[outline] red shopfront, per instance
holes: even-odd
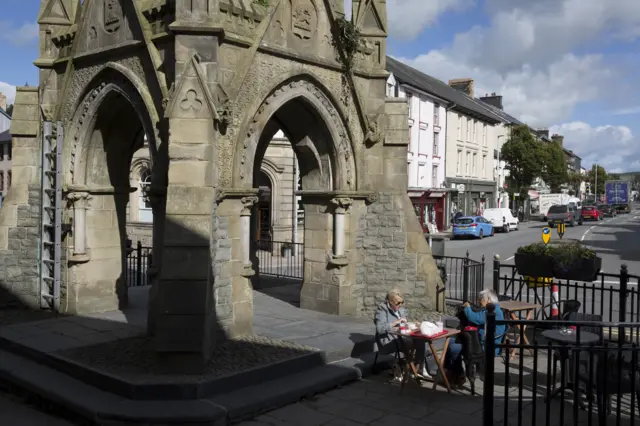
[[[434,190],[427,191],[409,191],[409,195],[420,223],[425,233],[430,232],[429,227],[429,223],[436,226],[436,232],[444,231],[445,225],[446,192]]]

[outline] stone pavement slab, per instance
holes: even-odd
[[[72,424],[62,419],[56,418],[36,410],[33,408],[17,401],[13,398],[3,394],[0,391],[0,413],[1,423],[5,425],[26,426],[72,426]]]

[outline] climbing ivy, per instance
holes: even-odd
[[[268,8],[269,6],[269,0],[254,0],[254,3],[262,6]]]
[[[360,32],[352,21],[343,17],[336,19],[336,30],[333,35],[332,40],[332,44],[335,49],[343,53],[342,57],[340,58],[343,64],[343,68],[347,71],[351,71],[354,63],[355,57],[362,43]]]

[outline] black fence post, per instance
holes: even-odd
[[[139,287],[142,283],[142,244],[140,240],[138,240],[137,244],[136,253],[137,251],[136,266],[136,281],[135,285]]]
[[[463,293],[462,298],[463,302],[466,302],[470,300],[469,297],[469,253],[467,250],[466,255],[466,256],[463,260]]]
[[[494,426],[494,380],[496,352],[495,338],[496,330],[496,317],[494,304],[488,304],[487,308],[485,334],[485,362],[484,360],[485,369],[483,393],[483,426]]]
[[[476,284],[476,295],[485,288],[484,281],[484,277],[486,261],[485,255],[483,253],[481,261],[483,263],[479,269],[479,275]]]
[[[493,287],[494,291],[498,294],[500,294],[499,284],[500,276],[500,257],[498,254],[494,254],[493,267]]]
[[[620,301],[619,322],[623,323],[627,321],[627,311],[628,287],[629,276],[628,272],[628,268],[626,264],[622,264],[620,271]],[[620,342],[624,342],[625,338],[624,334],[625,330],[622,326],[618,331],[618,337]]]

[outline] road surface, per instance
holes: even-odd
[[[26,404],[17,397],[6,393],[0,390],[0,423],[4,425],[27,426],[73,426],[73,423],[51,416],[37,410]]]

